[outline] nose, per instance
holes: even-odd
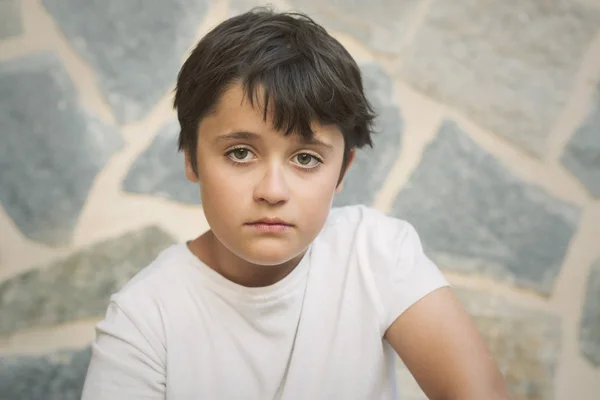
[[[274,205],[287,202],[289,199],[290,193],[288,184],[284,175],[284,172],[280,166],[274,165],[270,165],[265,170],[260,180],[255,187],[254,192],[254,197],[256,201],[269,203]]]

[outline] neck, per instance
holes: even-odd
[[[302,254],[282,264],[265,266],[252,263],[245,260],[237,256],[224,246],[214,235],[211,230],[189,243],[189,247],[192,253],[208,266],[227,279],[242,286],[249,287],[263,287],[275,284],[291,273],[298,264],[304,254]]]

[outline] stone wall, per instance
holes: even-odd
[[[517,399],[597,399],[600,392],[600,0],[383,0],[368,2],[345,0],[291,0],[276,7],[306,11],[328,28],[361,63],[368,93],[380,115],[375,147],[359,154],[344,192],[335,200],[337,205],[361,202],[413,222],[422,237],[428,254],[444,270],[494,352]],[[195,186],[184,180],[181,154],[176,152],[177,125],[171,108],[173,83],[178,69],[194,42],[217,22],[260,3],[252,0],[90,1],[64,0],[1,0],[0,9],[0,399],[78,399],[96,323],[103,317],[108,297],[167,245],[191,238],[207,228]],[[400,362],[397,368],[404,400],[425,398]]]

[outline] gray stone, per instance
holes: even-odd
[[[342,206],[352,204],[371,204],[375,196],[385,181],[391,169],[399,156],[400,150],[403,125],[399,110],[394,106],[393,91],[393,82],[377,64],[368,64],[361,66],[366,94],[378,115],[375,128],[376,132],[373,136],[373,148],[366,147],[357,151],[354,163],[348,171],[342,192],[337,195],[334,200],[334,206]]]
[[[600,8],[572,0],[468,0],[448,1],[436,0],[432,4],[423,24],[416,34],[414,40],[403,56],[400,75],[418,90],[458,109],[485,128],[505,137],[532,154],[542,156],[546,150],[548,139],[556,120],[564,105],[583,57],[600,26]]]
[[[9,216],[27,237],[50,245],[63,245],[68,243],[83,206],[96,176],[113,154],[122,147],[122,138],[116,130],[103,124],[84,109],[80,102],[75,88],[57,57],[50,53],[39,53],[0,64],[0,129],[2,133],[2,145],[0,149],[0,201]]]
[[[170,88],[174,86],[182,58],[194,39],[208,6],[209,0],[136,1],[106,0],[87,1],[71,0],[43,0],[43,2],[73,46],[97,72],[98,83],[120,122],[132,122],[144,116]]]
[[[561,320],[555,315],[541,311],[522,307],[499,297],[462,288],[454,288],[457,294],[474,321],[480,333],[490,349],[504,377],[515,400],[540,400],[553,398],[555,372],[560,351],[561,335]],[[426,400],[427,398],[401,360],[397,360],[397,373],[401,398],[413,400]]]
[[[376,51],[391,55],[400,54],[402,47],[415,16],[415,12],[420,2],[416,0],[381,0],[372,2],[351,0],[332,0],[328,1],[314,0],[287,0],[294,10],[306,13],[330,31],[339,31],[355,37]]]
[[[580,349],[583,355],[596,367],[600,367],[600,258],[592,266],[588,277],[586,295],[582,313],[579,336],[580,344]]]
[[[11,334],[21,329],[59,323],[78,319],[103,316],[108,305],[110,295],[116,292],[140,270],[150,264],[160,252],[173,243],[173,239],[163,231],[155,227],[148,227],[142,230],[129,232],[121,236],[98,243],[47,266],[43,266],[19,275],[0,284],[0,335]]]
[[[523,307],[499,297],[463,288],[454,288],[457,295],[473,319],[480,333],[490,349],[504,377],[515,400],[542,400],[554,398],[554,381],[557,364],[560,353],[561,333],[561,322],[558,316],[542,311]],[[401,398],[409,400],[426,400],[427,398],[402,361],[397,360],[397,373]]]
[[[81,400],[84,382],[91,356],[91,348],[79,349],[81,350],[61,350],[52,354],[37,356],[13,356],[0,358],[0,399],[5,400]]]
[[[21,15],[21,4],[20,0],[0,0],[0,39],[21,35],[23,32],[23,27]]]
[[[414,224],[422,237],[426,249],[431,257],[441,266],[459,271],[483,273],[515,283],[522,287],[536,290],[545,295],[550,293],[579,220],[581,210],[554,198],[538,187],[520,180],[503,164],[477,145],[454,122],[444,121],[437,137],[425,150],[420,163],[395,201],[392,213]]]
[[[600,85],[597,96],[593,108],[588,117],[575,133],[566,146],[563,154],[561,160],[565,167],[582,182],[593,196],[600,198]]]
[[[513,302],[508,301],[500,297],[464,289],[456,289],[457,294],[472,317],[481,334],[494,356],[515,400],[542,400],[554,398],[554,380],[558,361],[561,351],[561,321],[558,316],[539,310],[525,308]]]
[[[123,189],[129,192],[155,195],[169,199],[187,203],[200,204],[200,194],[199,187],[186,179],[185,174],[183,154],[178,152],[178,143],[179,125],[176,119],[164,126],[158,133],[156,137],[147,150],[135,161],[123,183]]]

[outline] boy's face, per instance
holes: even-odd
[[[231,252],[248,262],[260,265],[276,265],[284,263],[301,254],[310,244],[321,230],[329,212],[335,192],[341,189],[337,184],[343,159],[344,141],[342,134],[336,127],[313,124],[314,141],[308,144],[298,135],[285,136],[273,128],[271,119],[264,121],[262,107],[253,108],[248,101],[241,86],[233,85],[222,97],[214,112],[203,119],[198,130],[197,163],[198,176],[194,173],[186,153],[186,175],[189,180],[200,183],[202,204],[207,220],[215,237]]]

